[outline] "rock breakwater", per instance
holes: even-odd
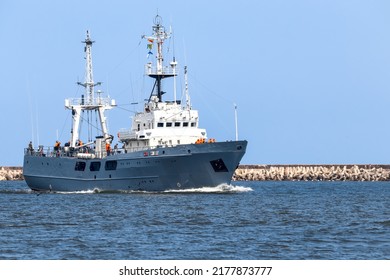
[[[241,165],[236,171],[233,177],[234,182],[241,180],[246,181],[300,181],[390,181],[390,165]]]
[[[390,165],[240,165],[233,176],[233,181],[390,181]],[[22,167],[0,167],[0,181],[9,180],[23,180]]]
[[[0,167],[0,181],[11,180],[23,180],[22,169],[21,167]]]

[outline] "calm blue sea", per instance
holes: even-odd
[[[145,193],[77,193],[37,194],[30,191],[24,181],[18,182],[0,182],[0,259],[190,259],[353,259],[390,259],[390,182],[235,182],[233,186],[193,190],[185,192]]]

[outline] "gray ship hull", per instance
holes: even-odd
[[[24,159],[23,174],[28,185],[32,190],[41,191],[69,192],[95,190],[104,191],[158,191],[188,189],[188,188],[213,187],[222,184],[230,184],[234,172],[246,151],[247,141],[231,141],[214,143],[179,145],[172,147],[162,147],[150,150],[127,153],[117,153],[103,158],[85,159],[75,157],[38,155],[29,153],[25,154]]]

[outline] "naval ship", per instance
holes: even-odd
[[[145,99],[143,110],[133,116],[130,128],[121,130],[116,134],[121,147],[113,146],[114,136],[109,133],[105,112],[117,106],[114,99],[102,96],[102,91],[93,89],[101,83],[94,83],[92,67],[92,41],[88,32],[83,42],[86,62],[86,74],[84,83],[77,83],[85,88],[85,93],[79,98],[65,99],[65,108],[71,110],[72,124],[69,141],[62,146],[58,140],[54,146],[46,147],[40,145],[35,148],[31,142],[24,152],[23,174],[26,182],[32,190],[42,192],[113,191],[157,191],[176,190],[217,186],[231,183],[232,175],[246,152],[247,140],[219,141],[208,137],[205,129],[199,127],[199,118],[198,111],[192,108],[188,91],[187,67],[184,67],[185,101],[176,100],[176,77],[179,73],[177,62],[174,58],[168,65],[164,64],[163,51],[164,41],[171,37],[171,31],[167,31],[163,25],[161,17],[157,15],[154,20],[151,35],[141,37],[146,41],[149,55],[153,55],[152,49],[156,48],[156,57],[145,65],[145,75],[155,80],[148,99]],[[98,134],[85,143],[79,139],[85,114],[96,113],[99,125]],[[163,99],[163,79],[173,78],[173,99],[169,101]]]

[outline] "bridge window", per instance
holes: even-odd
[[[172,127],[172,123],[171,122],[167,122],[166,125],[166,127]]]
[[[99,171],[101,166],[101,162],[91,162],[90,165],[90,171]]]
[[[194,123],[193,121],[191,124],[191,127],[195,127],[196,125],[195,121]]]
[[[117,161],[106,161],[105,166],[105,170],[116,170],[117,166]]]
[[[76,161],[75,167],[75,171],[84,171],[86,166],[86,162],[78,161],[77,163]]]
[[[157,127],[164,127],[164,123],[160,122],[157,124]]]
[[[175,127],[180,127],[180,122],[175,122]]]
[[[188,127],[188,124],[190,123],[186,122],[183,122],[183,127]]]

